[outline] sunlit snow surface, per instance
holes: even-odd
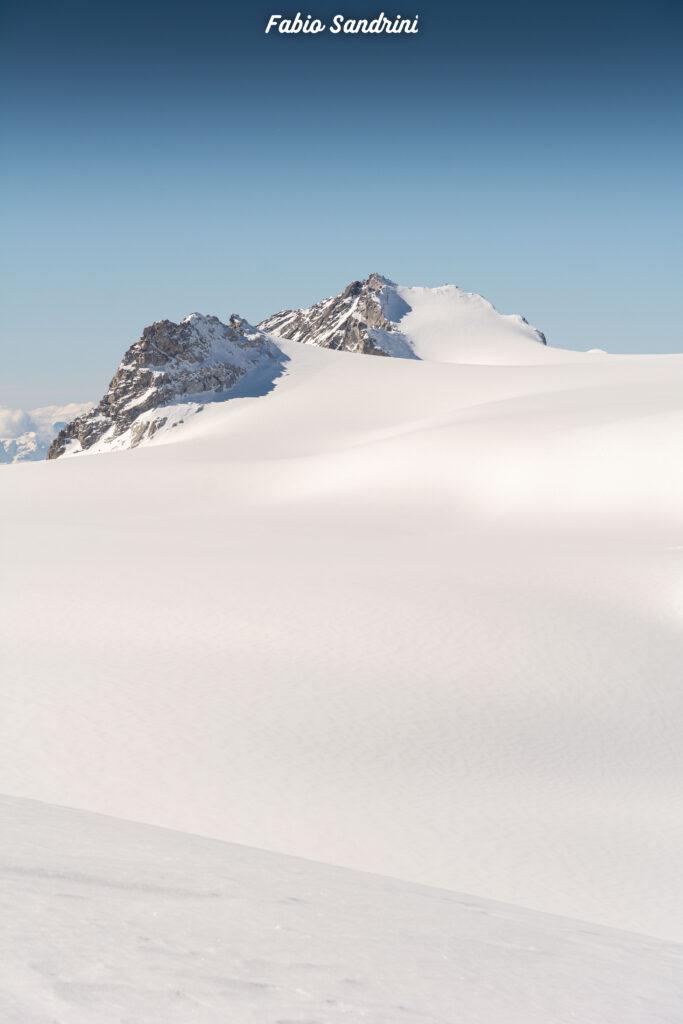
[[[3,1024],[227,1024],[333,1024],[358,1020],[374,1024],[570,1024],[678,1024],[683,1013],[683,947],[449,892],[43,804],[1,798],[0,811],[3,845],[2,927],[1,932]]]
[[[212,404],[144,449],[8,467],[2,478],[2,704],[0,708],[0,779],[8,793],[191,832],[672,940],[683,939],[683,690],[681,686],[683,607],[683,358],[566,354],[534,344],[536,364],[474,364],[366,357],[279,341],[290,361],[269,394]],[[553,999],[576,998],[596,956],[592,946],[583,960],[557,966]],[[348,941],[349,964],[379,963],[374,910]],[[489,998],[507,998],[487,970],[489,960],[463,923],[461,945]],[[402,960],[380,980],[395,1006],[404,1001]],[[470,1015],[424,1008],[425,1019],[490,1021],[472,998]],[[258,944],[230,974],[236,987],[259,978],[247,966],[262,955]],[[275,1020],[329,1019],[300,1009],[273,1011]],[[436,1007],[452,997],[441,978],[428,986]],[[193,975],[187,942],[170,970]],[[596,1021],[631,1019],[604,1002]],[[621,974],[606,985],[613,1000],[627,997]],[[476,914],[494,942],[501,918]],[[526,976],[511,951],[506,978]],[[97,963],[114,963],[118,951],[106,946]],[[548,937],[527,943],[537,953],[553,946]],[[637,1020],[658,1020],[642,1003]],[[84,994],[81,1020],[94,1024]],[[587,995],[575,1019],[589,1020]],[[46,892],[63,891],[55,879],[45,879]]]
[[[513,336],[449,342],[452,294],[437,297],[411,295],[412,333],[423,359],[376,358],[282,341],[284,373],[267,393],[216,401],[138,450],[6,467],[2,474],[2,694],[0,710],[0,776],[5,793],[102,813],[405,880],[388,882],[126,825],[27,810],[23,847],[8,857],[22,894],[10,989],[24,992],[19,1021],[331,1021],[349,1019],[466,1022],[594,1021],[604,1024],[679,1020],[671,978],[683,967],[654,940],[608,935],[596,925],[683,941],[683,640],[683,357],[564,353],[525,338],[522,322],[510,322]],[[575,923],[549,921],[530,910],[564,915]],[[529,909],[489,908],[484,898]],[[413,883],[450,891],[425,896]]]

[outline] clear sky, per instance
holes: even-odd
[[[680,0],[450,3],[302,4],[208,2],[2,0],[1,82],[2,280],[0,403],[21,407],[101,396],[123,352],[147,323],[197,310],[227,318],[234,310],[253,322],[281,308],[310,304],[375,270],[406,284],[455,284],[486,295],[503,313],[521,312],[557,346],[628,351],[683,351],[681,324],[683,5]],[[298,10],[329,20],[332,15],[420,14],[418,36],[288,36],[263,34],[268,14]]]

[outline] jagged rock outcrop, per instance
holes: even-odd
[[[483,337],[504,333],[524,336],[526,340],[545,345],[545,337],[522,317],[500,315],[489,302],[480,295],[463,291],[452,284],[431,289],[403,287],[377,273],[372,273],[366,280],[352,282],[340,295],[328,298],[306,309],[280,311],[261,322],[259,328],[275,336],[321,347],[366,354],[407,358],[432,358],[429,345],[423,345],[420,336],[428,334],[432,326],[449,333],[454,351],[461,341],[470,342],[474,334]],[[438,305],[440,313],[435,317]]]
[[[47,458],[52,459],[90,449],[105,450],[109,448],[134,447],[153,437],[164,427],[176,425],[179,420],[171,418],[164,412],[164,407],[190,401],[195,411],[204,402],[232,393],[248,377],[257,377],[264,392],[270,389],[274,380],[281,372],[285,357],[276,344],[237,315],[231,316],[227,326],[216,317],[193,313],[178,324],[165,319],[145,328],[139,340],[128,349],[106,393],[96,407],[86,414],[76,418],[57,434],[48,451]]]
[[[259,328],[280,337],[321,347],[373,355],[415,357],[397,326],[386,314],[386,300],[394,283],[376,273],[372,273],[366,280],[353,282],[338,296],[328,298],[307,309],[281,311],[261,322]]]

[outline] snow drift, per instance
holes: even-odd
[[[308,1021],[329,1024],[366,1019],[376,1024],[408,1024],[459,1020],[492,1024],[649,1024],[678,1024],[683,993],[680,946],[447,892],[61,808],[0,798],[3,856],[1,956],[4,1024],[120,1024],[121,1020],[144,1024],[279,1024]]]
[[[279,339],[283,371],[264,394],[206,404],[202,412],[136,450],[12,467],[2,478],[4,690],[0,719],[0,773],[8,793],[97,811],[669,938],[681,938],[682,776],[683,483],[681,477],[683,358],[566,355],[529,340],[537,362],[501,366],[367,357]]]

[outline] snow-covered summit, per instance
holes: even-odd
[[[215,316],[192,313],[178,324],[165,319],[145,328],[139,340],[128,349],[106,393],[95,408],[74,420],[61,430],[49,448],[47,458],[52,459],[90,449],[94,451],[135,447],[179,423],[185,415],[198,411],[205,402],[232,394],[248,380],[253,387],[252,393],[265,393],[282,371],[284,355],[274,342],[234,313],[226,326]]]
[[[481,295],[463,291],[453,284],[432,288],[402,286],[377,273],[372,273],[367,279],[350,283],[340,295],[328,298],[306,309],[281,311],[263,321],[258,327],[276,336],[328,348],[360,353],[444,362],[487,363],[511,363],[537,361],[539,345],[545,345],[545,336],[519,315],[502,315]]]

